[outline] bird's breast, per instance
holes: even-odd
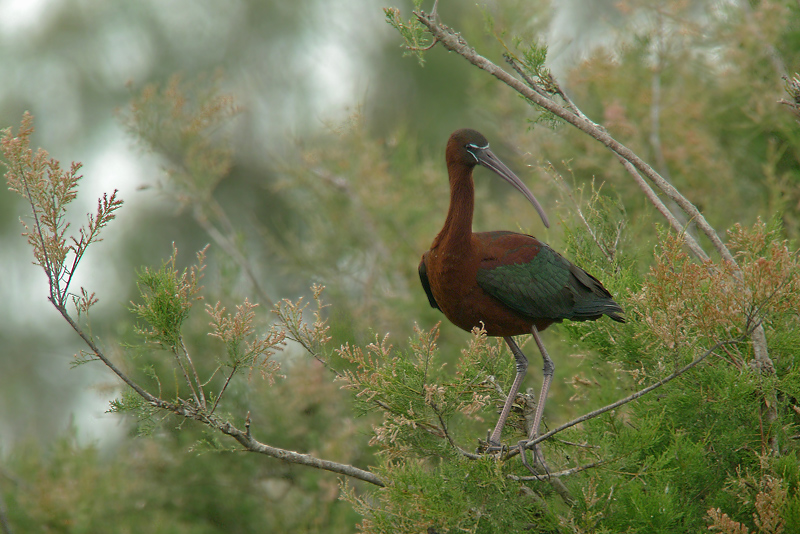
[[[531,320],[518,314],[484,291],[477,283],[477,273],[483,257],[478,250],[474,250],[469,254],[451,252],[435,246],[427,255],[425,260],[430,288],[439,308],[452,323],[468,332],[477,327],[481,327],[491,336],[500,336],[521,335],[530,333],[532,324]]]

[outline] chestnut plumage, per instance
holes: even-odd
[[[478,165],[488,168],[513,186],[530,201],[548,228],[549,223],[542,207],[521,180],[493,154],[485,137],[475,130],[463,129],[452,133],[446,148],[446,159],[450,185],[450,202],[444,225],[419,265],[420,280],[432,307],[437,308],[454,324],[467,331],[482,326],[488,335],[504,337],[516,359],[517,375],[490,440],[491,445],[499,445],[502,429],[527,368],[527,359],[511,337],[532,333],[543,356],[545,377],[530,438],[536,437],[554,367],[537,333],[551,324],[565,319],[577,321],[596,320],[605,315],[618,322],[624,322],[621,308],[598,279],[571,263],[544,243],[529,235],[505,231],[472,233],[474,194],[473,170]]]

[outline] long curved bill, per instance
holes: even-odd
[[[480,164],[486,167],[494,172],[513,186],[528,199],[537,211],[541,218],[546,228],[549,228],[549,221],[542,207],[532,193],[518,177],[499,160],[488,147],[476,149],[473,153]]]

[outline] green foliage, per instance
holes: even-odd
[[[121,396],[110,401],[108,412],[131,415],[136,419],[136,430],[138,435],[143,436],[151,436],[158,428],[159,420],[156,415],[158,413],[156,409],[147,403],[142,397],[131,390],[122,390]],[[157,381],[159,379],[151,367],[148,369],[150,377]]]
[[[225,348],[221,355],[201,344],[197,348],[189,341],[193,303],[201,298],[200,282],[205,266],[205,249],[197,254],[197,264],[181,271],[177,266],[177,247],[159,269],[144,268],[139,274],[140,303],[133,303],[129,310],[145,324],[133,328],[147,342],[141,347],[130,347],[121,357],[129,363],[136,359],[149,359],[142,370],[147,380],[158,388],[155,396],[107,358],[101,350],[73,319],[63,305],[69,282],[86,247],[97,240],[98,229],[110,220],[118,204],[112,199],[101,205],[96,220],[90,216],[89,232],[82,232],[71,249],[55,231],[67,231],[62,219],[48,227],[48,217],[41,217],[42,201],[30,199],[34,222],[28,235],[40,236],[31,245],[46,243],[45,236],[75,258],[68,272],[65,284],[53,280],[53,264],[45,261],[39,263],[51,280],[51,300],[79,336],[86,342],[89,348],[78,360],[82,362],[101,360],[132,389],[123,389],[121,397],[111,402],[110,411],[136,416],[140,434],[153,436],[170,414],[203,422],[218,433],[233,433],[233,424],[214,413],[230,384],[246,369],[259,368],[263,377],[272,385],[279,367],[270,357],[283,346],[286,331],[275,327],[262,337],[257,336],[255,308],[246,298],[232,315],[219,303],[205,308],[211,322],[205,334],[221,341]],[[353,523],[349,510],[335,505],[335,483],[327,486],[334,489],[334,495],[317,501],[316,514],[308,515],[307,491],[299,483],[291,498],[279,497],[292,504],[285,513],[259,514],[261,495],[249,471],[250,483],[239,495],[219,497],[197,482],[198,470],[176,474],[165,483],[165,468],[147,456],[148,471],[117,463],[110,478],[100,471],[102,465],[93,449],[77,450],[74,459],[66,455],[57,456],[52,463],[59,472],[46,472],[37,459],[26,465],[26,458],[13,461],[21,470],[21,481],[36,478],[37,487],[25,485],[14,502],[13,524],[26,526],[29,532],[57,530],[85,532],[108,531],[118,524],[122,532],[131,528],[156,532],[243,532],[265,527],[292,530],[298,528],[308,531],[330,531],[332,525]],[[246,476],[229,466],[224,473],[216,471],[222,462],[203,463],[209,476],[202,481],[220,488],[236,485],[230,480]],[[49,176],[58,186],[70,185],[61,196],[75,198],[73,176],[53,171]],[[223,451],[231,450],[202,432],[195,443],[197,449]],[[78,314],[87,314],[96,297],[84,289],[75,302]],[[127,516],[141,512],[145,496],[153,500],[146,526]],[[174,506],[168,495],[183,483],[179,498],[187,501]],[[182,422],[178,434],[191,442],[194,431]],[[32,177],[24,173],[22,180],[9,176],[12,189]],[[224,408],[241,407],[241,399],[233,395]],[[154,483],[168,493],[156,494],[149,485]],[[119,491],[107,491],[112,482],[120,486]],[[18,141],[6,131],[6,138],[12,144]],[[249,437],[250,417],[248,412],[245,423]],[[57,170],[59,164],[51,159],[49,167]],[[43,258],[52,255],[43,244]],[[224,383],[217,372],[225,368]],[[295,485],[290,483],[283,495],[293,490]],[[165,351],[151,351],[153,343]],[[52,286],[64,292],[54,296]],[[90,464],[94,469],[82,469],[82,464]],[[29,124],[23,123],[23,130],[30,132]],[[3,523],[8,519],[2,507]],[[293,514],[290,510],[302,510],[302,514]],[[242,468],[238,457],[233,464]],[[177,469],[187,464],[178,461]],[[175,387],[170,397],[171,382]]]
[[[430,37],[427,37],[424,26],[420,23],[416,16],[408,21],[404,21],[401,16],[398,8],[384,8],[385,21],[398,31],[404,40],[406,49],[404,55],[412,55],[416,56],[420,66],[424,66],[424,62],[423,51],[432,44]],[[422,0],[413,0],[415,13],[421,11]]]
[[[362,115],[358,114],[337,129],[331,128],[298,146],[283,158],[276,181],[267,189],[273,203],[284,203],[288,210],[276,222],[265,221],[273,230],[266,235],[268,248],[279,258],[278,265],[296,279],[312,281],[326,287],[326,299],[331,305],[331,333],[341,342],[352,340],[371,340],[376,332],[407,330],[420,312],[429,314],[431,323],[438,319],[433,310],[421,306],[425,296],[416,292],[418,284],[417,263],[409,258],[418,258],[435,234],[440,220],[429,215],[442,207],[447,197],[447,183],[440,174],[441,164],[435,165],[421,155],[426,151],[410,133],[400,132],[388,139],[372,136]],[[364,317],[371,317],[371,325],[355,328]],[[420,191],[433,191],[421,196]]]
[[[211,318],[207,335],[220,341],[226,346],[223,354],[212,353],[217,366],[208,366],[207,350],[201,351],[202,356],[196,364],[185,341],[184,332],[194,301],[202,299],[200,282],[205,268],[205,248],[197,253],[197,263],[180,271],[176,268],[177,250],[173,245],[173,253],[157,271],[146,267],[139,273],[138,285],[142,303],[132,303],[130,311],[145,322],[145,326],[136,326],[135,331],[148,343],[153,343],[173,354],[178,367],[197,407],[203,410],[207,409],[206,400],[213,401],[209,413],[214,412],[233,378],[247,368],[252,372],[257,367],[262,377],[273,386],[281,366],[271,357],[283,347],[287,332],[276,325],[260,337],[256,335],[256,306],[247,300],[237,306],[234,314],[226,313],[226,308],[218,301],[214,306],[206,305],[206,313]],[[112,405],[114,411],[133,412],[140,416],[148,432],[152,422],[152,411],[142,401],[129,398]],[[147,376],[159,385],[159,397],[162,393],[162,383],[169,382],[153,366],[147,368]],[[227,376],[215,394],[206,388],[224,368]],[[203,369],[212,367],[206,380],[200,379]],[[176,395],[179,400],[179,384],[176,379]]]
[[[436,457],[446,453],[443,449],[454,447],[464,428],[465,421],[456,419],[456,415],[465,416],[467,421],[483,421],[478,413],[498,396],[494,386],[495,374],[507,379],[510,370],[501,354],[501,346],[497,341],[490,343],[484,332],[476,330],[470,347],[464,350],[457,364],[455,378],[445,371],[446,367],[440,361],[436,344],[438,328],[428,331],[416,330],[417,338],[410,340],[408,352],[395,353],[385,337],[370,344],[364,349],[346,344],[337,352],[341,358],[356,365],[355,370],[343,372],[339,379],[345,382],[345,388],[354,392],[358,405],[363,412],[380,409],[384,418],[383,424],[375,429],[375,436],[370,443],[380,446],[387,459],[407,458],[411,456]]]
[[[800,341],[795,328],[797,314],[796,287],[800,266],[777,227],[758,222],[750,229],[737,224],[729,233],[729,246],[738,260],[742,278],[736,278],[728,265],[709,262],[702,264],[691,262],[682,248],[682,237],[663,231],[649,272],[641,279],[619,249],[605,247],[604,243],[628,241],[595,194],[587,207],[577,213],[589,231],[568,233],[572,253],[586,263],[599,264],[611,257],[618,268],[605,271],[610,287],[639,288],[623,300],[629,323],[612,331],[598,323],[595,329],[572,323],[566,328],[575,339],[595,347],[599,366],[604,360],[615,361],[629,377],[628,387],[642,387],[711,348],[713,357],[675,386],[673,382],[656,395],[645,395],[616,416],[630,419],[636,431],[625,430],[612,417],[588,422],[589,442],[600,445],[603,457],[616,459],[618,473],[593,476],[598,495],[614,495],[614,502],[588,508],[584,515],[612,531],[676,532],[698,530],[709,521],[723,532],[732,532],[734,518],[744,527],[791,516],[793,508],[767,491],[762,494],[765,504],[759,505],[752,499],[736,504],[726,488],[741,481],[743,471],[759,472],[754,482],[759,488],[783,477],[784,459],[776,462],[760,455],[770,447],[770,434],[781,442],[790,458],[797,454],[785,434],[796,432],[797,416],[790,403],[780,405],[776,422],[769,424],[764,407],[785,385],[797,383],[797,371],[779,365],[775,376],[754,372],[749,363],[752,357],[743,334],[751,329],[755,316],[794,338],[795,347]],[[770,354],[778,363],[788,356],[778,349]],[[621,473],[634,473],[641,486]],[[758,531],[773,532],[771,526]]]
[[[543,502],[507,478],[513,474],[523,474],[518,464],[469,453],[460,446],[459,442],[472,441],[486,422],[488,407],[502,404],[501,384],[509,384],[513,374],[510,355],[504,354],[501,342],[489,340],[483,331],[475,330],[470,346],[462,352],[453,376],[440,361],[436,343],[438,328],[418,332],[403,351],[393,350],[385,338],[363,348],[344,345],[338,355],[358,366],[354,371],[344,373],[340,378],[353,393],[362,410],[380,410],[384,422],[375,428],[371,443],[379,447],[381,463],[377,471],[388,486],[362,498],[348,486],[344,487],[344,497],[364,518],[360,526],[362,532],[417,532],[429,530],[442,531],[503,532],[525,530],[554,532],[559,521]]]
[[[553,479],[534,479],[511,449],[491,456],[468,451],[492,424],[513,376],[513,360],[502,345],[476,332],[466,350],[464,334],[449,326],[429,327],[442,316],[428,307],[415,275],[417,259],[435,234],[447,197],[440,152],[422,145],[414,131],[386,125],[378,135],[365,117],[297,142],[296,151],[270,155],[269,207],[246,221],[267,222],[255,241],[225,213],[215,196],[236,160],[221,130],[236,110],[231,98],[217,96],[219,83],[172,82],[149,86],[135,99],[125,123],[142,144],[165,158],[168,198],[191,213],[229,258],[258,280],[251,258],[268,257],[285,270],[282,296],[317,281],[327,285],[332,307],[322,304],[322,284],[313,285],[310,298],[279,300],[273,326],[261,326],[258,310],[247,298],[233,307],[218,303],[197,314],[203,263],[181,270],[174,254],[158,268],[140,272],[139,333],[168,352],[143,344],[119,355],[133,377],[199,420],[241,422],[264,443],[374,469],[386,487],[345,486],[342,503],[332,476],[250,455],[225,453],[237,444],[211,427],[175,419],[126,388],[110,410],[135,415],[148,439],[129,442],[110,457],[71,445],[42,452],[35,447],[15,449],[11,464],[23,483],[4,493],[15,525],[22,531],[91,531],[111,525],[154,532],[350,532],[359,512],[362,532],[800,532],[800,474],[797,457],[800,385],[797,367],[799,269],[794,249],[798,135],[794,117],[774,111],[777,76],[762,51],[771,47],[795,65],[798,20],[781,2],[750,5],[753,17],[727,13],[705,28],[698,27],[682,3],[666,3],[662,41],[644,35],[611,54],[593,55],[570,79],[571,95],[616,136],[656,162],[727,234],[739,268],[716,261],[697,263],[684,252],[683,236],[657,228],[605,149],[565,129],[558,136],[520,128],[520,108],[500,90],[487,100],[479,82],[460,88],[503,134],[501,142],[559,163],[532,168],[570,167],[588,186],[568,189],[562,225],[546,236],[555,248],[604,282],[626,310],[626,325],[605,321],[556,325],[544,332],[558,369],[545,420],[550,428],[659,382],[692,360],[695,368],[644,396],[560,432],[541,444]],[[74,194],[78,174],[31,156],[32,177],[54,176],[37,197],[11,184],[37,207],[47,239],[37,239],[33,225],[25,230],[57,293],[67,294],[76,259],[115,211],[115,196],[105,199],[73,242],[63,238],[63,209]],[[515,66],[548,94],[559,94],[544,66],[545,48],[516,40]],[[505,229],[525,218],[479,189],[475,226]],[[509,447],[525,436],[535,394],[518,396],[503,438]],[[384,13],[419,60],[429,43],[416,19],[406,22],[391,8]],[[758,367],[748,335],[758,320],[765,326],[773,370]],[[412,340],[393,348],[383,331],[403,332],[420,323]],[[87,313],[97,296],[84,289],[72,298],[80,316]],[[513,25],[529,24],[513,4],[487,19],[500,20],[513,9]],[[271,388],[248,380],[258,369]],[[699,46],[681,47],[680,37],[701,40]],[[533,378],[537,350],[527,343]],[[781,212],[766,225],[755,215]],[[216,278],[208,293],[227,293]],[[217,452],[196,457],[188,451]]]
[[[561,325],[578,345],[590,347],[588,377],[573,380],[581,411],[587,412],[659,381],[691,360],[701,361],[697,368],[649,394],[564,432],[561,444],[551,438],[542,445],[551,470],[576,470],[566,477],[566,486],[576,502],[569,505],[544,481],[528,480],[518,458],[475,456],[462,445],[481,435],[477,428],[494,420],[494,411],[511,382],[511,357],[478,333],[459,361],[454,379],[441,364],[435,341],[438,331],[419,331],[407,348],[394,349],[383,337],[363,348],[346,344],[339,354],[357,367],[341,376],[363,411],[380,410],[384,422],[375,428],[372,443],[380,448],[380,473],[388,486],[365,498],[348,490],[346,497],[364,517],[362,532],[411,532],[456,529],[492,532],[530,528],[540,531],[609,532],[680,532],[701,530],[724,522],[722,514],[750,528],[793,518],[797,490],[783,460],[776,464],[763,453],[777,437],[788,456],[796,455],[796,445],[786,437],[796,432],[797,418],[793,403],[797,372],[790,366],[782,366],[774,376],[756,372],[747,364],[752,358],[746,339],[756,315],[768,325],[793,324],[799,314],[794,296],[800,267],[778,227],[758,222],[750,228],[735,226],[729,233],[729,246],[739,262],[740,278],[725,263],[693,263],[682,248],[682,236],[661,232],[653,265],[642,275],[638,259],[628,255],[631,241],[622,204],[593,188],[587,200],[570,192],[574,216],[564,223],[569,256],[602,278],[624,306],[628,322],[624,326],[605,321]],[[511,415],[507,433],[511,445],[525,435],[525,416],[531,409],[523,395]],[[766,489],[761,497],[743,501],[730,491],[748,472],[757,473],[754,483]],[[769,422],[764,408],[777,390],[780,398],[777,420]],[[498,518],[489,495],[501,495],[513,511]],[[785,477],[789,498],[779,498],[768,481]],[[782,332],[800,346],[796,328],[786,331]],[[482,488],[480,505],[475,501],[477,488]],[[786,358],[775,351],[776,362]]]
[[[365,533],[466,532],[484,533],[501,532],[558,532],[558,519],[549,513],[545,504],[536,500],[529,492],[521,491],[517,484],[508,482],[503,466],[487,457],[474,461],[449,457],[432,466],[414,459],[400,460],[384,464],[379,470],[383,478],[392,481],[387,487],[377,491],[371,500],[359,498],[346,486],[344,496],[364,518],[360,524],[360,531]]]
[[[526,81],[530,85],[545,94],[553,96],[561,95],[561,91],[546,64],[548,49],[545,43],[536,43],[526,44],[522,38],[516,36],[513,40],[514,46],[518,53],[513,52],[507,46],[505,58]],[[528,119],[530,129],[540,124],[550,129],[555,129],[565,124],[562,119],[529,99],[524,99],[530,107],[536,110],[536,116],[532,119]]]
[[[150,342],[156,343],[168,350],[176,352],[180,349],[182,327],[190,312],[193,302],[203,297],[197,295],[202,288],[199,284],[204,270],[205,250],[197,254],[198,265],[179,272],[176,267],[177,249],[173,245],[173,253],[168,260],[164,261],[160,269],[156,271],[146,267],[138,275],[138,285],[142,300],[141,304],[133,304],[130,311],[146,322],[146,326],[138,326],[135,331]]]
[[[795,73],[795,76],[791,78],[785,75],[781,78],[784,80],[784,87],[785,91],[790,98],[789,102],[783,99],[778,102],[788,105],[797,116],[800,117],[800,74]]]
[[[13,449],[4,461],[1,488],[8,508],[8,518],[15,531],[37,534],[54,532],[99,534],[104,533],[148,532],[156,534],[208,534],[222,532],[240,534],[263,531],[271,532],[348,533],[358,518],[347,503],[336,501],[336,481],[303,480],[290,472],[266,464],[257,456],[225,453],[198,455],[181,451],[179,458],[174,458],[175,447],[183,444],[162,438],[130,439],[112,454],[106,454],[95,446],[80,446],[75,444],[74,433],[45,447],[39,444],[27,443]],[[311,499],[315,489],[324,493],[327,497]]]

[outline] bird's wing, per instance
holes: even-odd
[[[563,319],[582,320],[595,319],[605,314],[616,320],[622,320],[617,314],[623,312],[599,281],[583,270],[571,263],[548,246],[530,236],[508,232],[491,232],[481,235],[487,252],[477,273],[477,282],[482,289],[510,308],[528,317],[551,319],[557,321]]]
[[[432,293],[427,273],[427,269],[425,264],[425,260],[427,253],[423,256],[418,269],[421,284],[428,298],[430,305],[436,309],[440,309]]]

